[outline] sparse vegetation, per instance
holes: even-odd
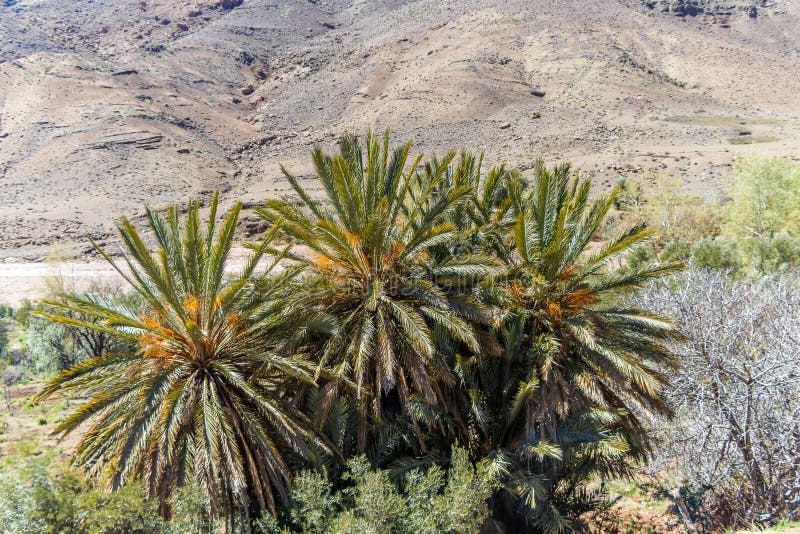
[[[659,238],[640,251],[635,263],[658,257],[662,260],[680,259],[692,262],[697,267],[728,271],[740,276],[754,277],[788,271],[800,266],[800,228],[797,223],[800,204],[800,165],[784,160],[750,157],[738,158],[733,174],[728,181],[729,193],[723,202],[714,204],[681,191],[681,181],[658,177],[641,183],[628,179],[620,181],[621,198],[615,206],[626,215],[659,228]]]
[[[772,136],[755,136],[747,134],[748,135],[741,135],[734,137],[728,139],[728,142],[733,145],[745,145],[763,143],[770,143],[775,142],[780,140],[779,138]]]

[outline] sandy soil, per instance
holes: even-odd
[[[59,278],[65,281],[69,286],[78,289],[88,289],[94,284],[108,285],[119,284],[122,278],[105,262],[73,262],[56,264],[28,262],[0,264],[0,302],[8,303],[15,306],[25,299],[36,301],[48,292],[48,284],[52,283]]]
[[[77,291],[120,286],[125,283],[112,266],[102,260],[93,261],[41,262],[30,262],[0,263],[0,303],[7,303],[15,306],[25,299],[35,302],[47,295],[54,286]],[[241,269],[249,255],[249,251],[244,248],[234,248],[231,252],[230,258],[225,271],[234,272]]]

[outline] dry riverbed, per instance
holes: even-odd
[[[85,291],[100,287],[112,287],[122,285],[123,280],[110,264],[102,260],[83,261],[37,262],[14,262],[0,263],[0,302],[16,306],[26,299],[34,302],[44,297],[55,287],[62,287],[70,290]],[[234,272],[242,267],[249,253],[247,249],[237,248],[232,251],[227,267],[228,272]]]

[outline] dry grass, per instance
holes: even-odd
[[[10,398],[3,399],[0,411],[0,462],[4,463],[13,462],[14,458],[42,454],[47,451],[56,451],[58,455],[68,456],[74,445],[73,439],[59,440],[51,435],[54,428],[72,410],[70,399],[56,399],[40,403],[33,402],[33,398],[38,390],[38,384],[27,384],[10,387]]]
[[[729,143],[735,145],[744,145],[766,143],[776,142],[780,140],[779,138],[771,136],[764,136],[742,135],[741,135],[727,139]]]

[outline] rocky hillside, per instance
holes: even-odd
[[[678,16],[700,16],[711,17],[714,22],[725,24],[730,16],[738,14],[745,14],[751,18],[757,18],[759,14],[759,8],[771,7],[768,2],[761,0],[641,0],[646,7]],[[762,10],[762,14],[770,12]]]
[[[713,196],[736,153],[756,150],[775,155],[798,155],[800,143],[800,5],[794,1],[705,0],[315,0],[93,0],[0,0],[0,257],[42,257],[56,242],[81,241],[83,233],[106,236],[116,215],[140,212],[143,202],[158,206],[223,189],[228,199],[254,200],[290,193],[276,166],[279,160],[302,175],[308,173],[307,153],[315,142],[331,147],[340,131],[392,127],[398,138],[413,137],[418,150],[430,153],[464,145],[487,151],[491,163],[502,159],[527,169],[536,157],[573,161],[583,172],[610,186],[620,175],[647,175],[658,171],[684,177],[687,187]]]

